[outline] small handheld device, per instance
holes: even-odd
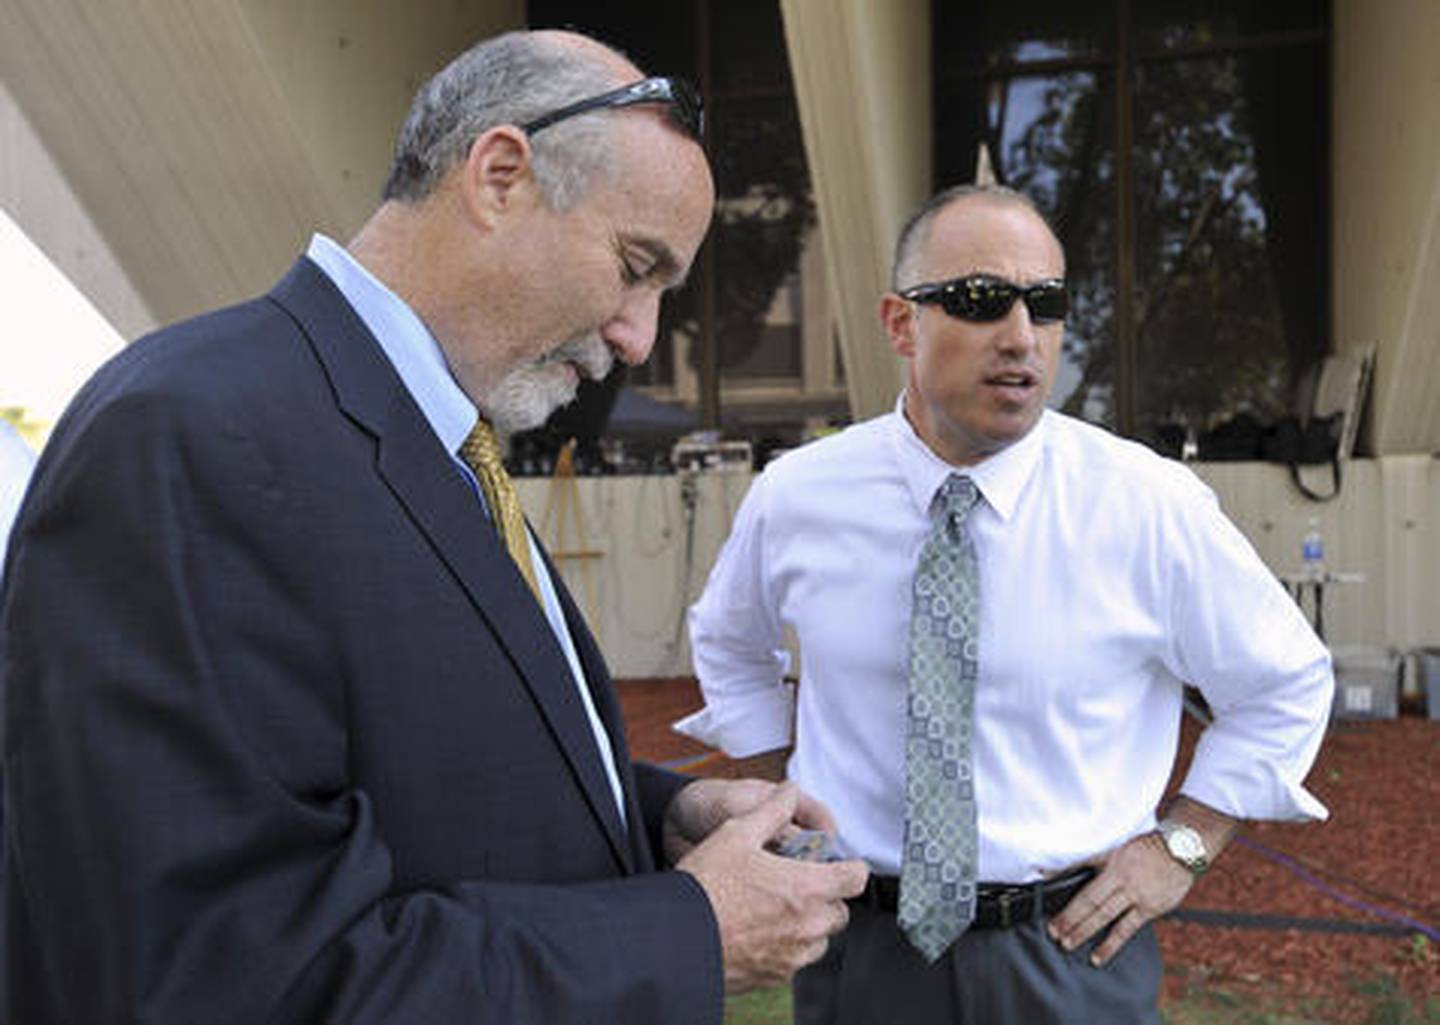
[[[780,856],[799,860],[817,862],[828,862],[842,860],[837,850],[833,836],[820,830],[797,830],[789,835],[771,842],[767,849]]]

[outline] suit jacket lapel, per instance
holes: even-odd
[[[547,722],[623,868],[633,870],[631,846],[620,823],[598,749],[567,662],[544,615],[494,530],[488,528],[473,492],[445,452],[373,337],[327,276],[304,257],[270,294],[304,330],[328,375],[341,410],[377,439],[377,471],[468,595],[514,665]],[[618,767],[628,772],[628,760]]]

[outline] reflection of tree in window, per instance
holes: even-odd
[[[782,340],[787,351],[759,353],[761,366],[788,368],[779,373],[746,373],[763,341],[780,341],[767,327],[767,316],[782,286],[793,277],[804,244],[816,219],[794,97],[768,97],[716,103],[708,114],[711,136],[710,152],[717,188],[717,206],[707,245],[714,246],[715,326],[722,377],[799,377],[799,320]],[[690,367],[698,373],[702,309],[700,290],[704,285],[697,268],[687,286],[671,298],[662,314],[659,337],[680,336]],[[668,353],[643,380],[656,383],[673,382]]]
[[[717,321],[722,377],[744,369],[763,340],[782,341],[790,352],[772,354],[767,362],[793,367],[788,376],[799,377],[799,320],[789,338],[781,339],[766,330],[766,315],[782,285],[793,276],[815,214],[795,104],[792,97],[732,102],[716,113],[714,164],[720,193],[713,239],[716,261]]]
[[[1062,364],[1052,402],[1067,412],[1099,422],[1113,423],[1114,297],[1113,147],[1110,115],[1114,99],[1108,88],[1097,88],[1096,74],[1081,72],[1045,78],[1012,79],[1005,93],[1016,92],[1024,102],[1004,103],[999,109],[1034,113],[1028,121],[997,122],[994,136],[999,143],[992,154],[998,174],[1010,185],[1031,196],[1056,226],[1066,243],[1067,275],[1072,300],[1062,351]]]
[[[1148,440],[1169,420],[1200,426],[1243,411],[1266,417],[1285,407],[1294,381],[1326,348],[1328,3],[1323,0],[1279,0],[1261,5],[1234,0],[1165,0],[1079,4],[1042,1],[1023,6],[990,0],[964,7],[936,2],[936,179],[945,184],[972,179],[977,144],[986,142],[999,179],[1032,195],[1055,224],[1066,249],[1073,300],[1053,404]],[[941,60],[958,42],[963,60]]]
[[[801,394],[803,350],[799,305],[786,294],[816,220],[779,8],[772,0],[704,0],[683,4],[649,0],[606,6],[573,0],[530,0],[527,6],[530,25],[574,26],[618,46],[649,70],[685,74],[698,83],[706,97],[707,144],[717,189],[716,215],[706,243],[684,287],[664,300],[652,360],[628,372],[629,383],[677,390],[666,397],[680,397],[682,379],[698,389],[703,410],[706,396],[718,394],[718,382],[710,380],[702,346],[713,338],[719,375],[726,385],[788,383],[795,399],[777,407],[796,436],[815,401]],[[726,431],[748,434],[759,412],[754,404],[725,411]]]
[[[1256,153],[1247,104],[1238,78],[1239,58],[1227,57],[1214,60],[1174,61],[1145,68],[1136,91],[1135,191],[1137,246],[1136,336],[1139,340],[1140,420],[1147,427],[1176,415],[1193,422],[1214,411],[1250,411],[1268,418],[1282,411],[1288,383],[1284,330],[1267,243],[1265,206],[1259,188]]]

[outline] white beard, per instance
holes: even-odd
[[[507,435],[541,426],[554,411],[574,400],[580,375],[595,380],[603,379],[613,366],[614,358],[607,344],[595,334],[567,341],[540,358],[516,368],[504,377],[484,396],[479,406],[498,434]],[[574,367],[580,368],[581,374],[577,376]]]

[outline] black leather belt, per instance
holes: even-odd
[[[1006,928],[1040,917],[1049,917],[1057,914],[1094,875],[1094,870],[1086,868],[1058,878],[1018,885],[979,883],[973,929]],[[851,904],[894,914],[897,910],[900,881],[898,877],[872,874],[863,893],[850,900]]]

